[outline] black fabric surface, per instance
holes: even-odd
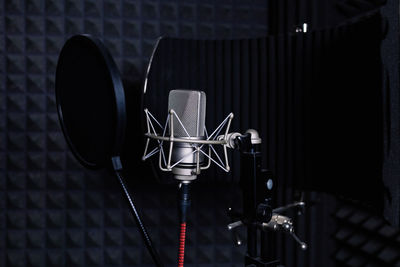
[[[381,28],[381,16],[376,12],[334,28],[295,34],[287,34],[254,39],[228,40],[186,40],[167,38],[161,40],[152,62],[145,99],[145,105],[159,121],[164,122],[167,114],[167,103],[160,103],[160,99],[167,99],[169,91],[175,88],[196,89],[204,90],[207,95],[207,120],[208,132],[212,132],[232,110],[235,115],[231,130],[243,132],[250,128],[258,129],[263,140],[262,149],[265,161],[265,167],[271,169],[277,176],[277,181],[284,187],[293,187],[341,194],[359,200],[368,201],[378,209],[382,207],[383,188],[381,179],[382,163],[382,108],[381,85],[382,62],[380,58]],[[232,163],[234,180],[238,181],[240,164],[235,158]],[[207,177],[225,177],[218,174],[218,169]]]
[[[382,11],[387,21],[387,37],[382,43],[382,57],[385,63],[383,82],[384,112],[384,151],[383,182],[385,186],[385,216],[390,222],[398,227],[400,226],[400,168],[399,170],[400,145],[398,141],[399,131],[399,114],[400,114],[398,89],[399,87],[399,56],[397,52],[399,48],[399,5],[398,1],[389,1]]]

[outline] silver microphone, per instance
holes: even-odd
[[[187,139],[189,142],[177,142],[173,144],[171,159],[172,163],[180,162],[176,166],[171,169],[176,179],[188,181],[196,179],[197,175],[197,164],[204,165],[204,154],[195,152],[201,145],[198,143],[191,143],[191,141],[198,140],[205,140],[206,138],[204,134],[206,110],[206,94],[202,91],[177,89],[170,91],[169,95],[168,106],[169,111],[173,110],[176,116],[173,126],[169,125],[170,128],[170,133],[173,133],[173,138],[178,138]]]
[[[206,109],[206,94],[201,91],[177,89],[170,91],[168,105],[169,110],[166,122],[164,126],[155,118],[147,108],[144,109],[146,117],[147,131],[145,135],[147,139],[142,159],[144,160],[158,153],[158,159],[159,168],[163,171],[172,171],[176,179],[183,181],[190,181],[196,179],[201,170],[205,170],[209,168],[212,162],[228,173],[230,169],[227,152],[228,142],[228,134],[233,116],[231,112],[211,133],[207,133],[205,125]],[[220,157],[214,148],[214,145],[222,146],[223,150],[223,157]],[[151,148],[151,140],[155,140],[158,144],[156,148]],[[225,135],[219,137],[219,135],[224,128]],[[156,127],[162,130],[162,132],[157,132]]]

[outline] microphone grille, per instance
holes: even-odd
[[[169,92],[168,110],[173,109],[176,113],[179,118],[186,129],[190,136],[195,137],[199,137],[204,136],[205,119],[206,109],[206,94],[202,91],[176,89]],[[180,124],[176,119],[174,122],[174,135],[181,137],[186,137],[187,135]]]

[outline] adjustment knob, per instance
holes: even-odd
[[[257,219],[260,222],[268,223],[271,220],[272,216],[272,208],[268,205],[264,203],[260,203],[257,207],[256,213]]]

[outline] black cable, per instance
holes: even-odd
[[[179,201],[179,209],[180,223],[186,222],[187,218],[187,212],[191,204],[191,201],[189,196],[190,190],[190,183],[186,182],[181,182],[183,183],[180,183],[178,191]]]
[[[139,230],[145,243],[146,247],[152,258],[154,262],[157,267],[162,267],[165,265],[163,265],[157,252],[154,247],[145,227],[136,209],[135,205],[125,184],[123,178],[122,174],[117,170],[115,170],[115,173],[121,185],[130,205],[136,223],[139,228]]]

